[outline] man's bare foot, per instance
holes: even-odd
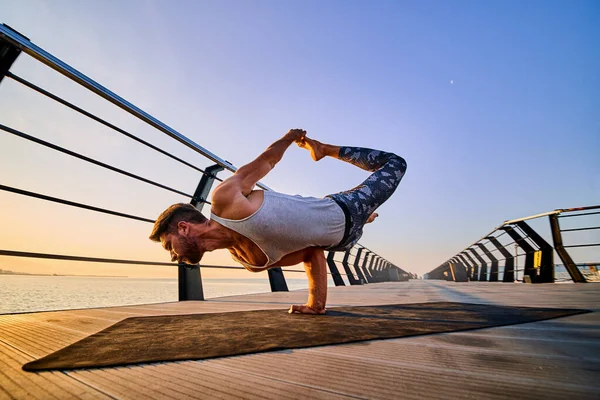
[[[309,150],[312,157],[314,161],[318,161],[327,155],[323,144],[313,139],[311,139],[305,136],[301,141],[297,141],[298,146],[305,149]]]
[[[368,218],[366,222],[367,223],[371,223],[378,217],[378,213],[372,213]]]
[[[307,314],[318,315],[322,315],[326,313],[325,309],[318,311],[311,308],[306,305],[292,305],[289,310],[288,313],[292,314],[295,313]]]

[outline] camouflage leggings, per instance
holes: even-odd
[[[339,159],[350,163],[362,169],[373,172],[364,182],[351,190],[329,195],[343,210],[346,216],[346,228],[344,237],[338,245],[326,249],[332,251],[346,251],[356,244],[362,235],[362,229],[369,216],[393,194],[405,173],[406,169],[406,161],[395,154],[366,148],[354,147],[340,147]]]

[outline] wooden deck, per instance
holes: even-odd
[[[381,283],[362,286],[330,288],[329,306],[451,301],[510,305],[592,309],[593,313],[540,322],[457,333],[442,334],[231,357],[210,360],[164,363],[127,367],[57,372],[28,373],[21,370],[22,365],[103,329],[126,317],[167,314],[205,313],[278,308],[285,309],[292,303],[304,302],[307,291],[269,293],[229,297],[200,302],[167,303],[151,305],[9,315],[0,315],[0,398],[37,399],[103,398],[134,399],[147,398],[206,399],[284,399],[312,398],[435,399],[463,398],[484,399],[600,399],[600,284],[553,284],[539,285],[488,283],[458,283],[438,281],[413,281],[401,283]]]

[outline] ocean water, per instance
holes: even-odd
[[[102,307],[169,302],[178,301],[178,279],[150,279],[107,277],[10,275],[0,275],[0,314]],[[253,293],[270,292],[269,279],[203,279],[204,298],[210,298]],[[286,279],[289,290],[303,289],[308,287],[306,279]]]

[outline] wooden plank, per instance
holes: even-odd
[[[600,388],[594,380],[600,370],[600,310],[594,307],[600,303],[600,285],[533,285],[472,282],[468,283],[411,281],[402,283],[383,283],[360,286],[331,288],[328,306],[409,303],[432,301],[458,301],[479,303],[568,308],[592,308],[597,312],[548,321],[471,331],[267,353],[200,361],[165,363],[126,367],[32,374],[23,372],[20,367],[24,362],[46,354],[130,316],[224,312],[260,309],[286,309],[291,304],[305,301],[306,291],[266,293],[196,301],[0,316],[0,397],[4,393],[16,398],[234,398],[397,398],[461,398],[472,397],[496,399],[527,398],[597,398]]]
[[[63,374],[51,372],[43,373],[29,373],[21,370],[21,366],[32,359],[10,347],[0,343],[0,386],[13,397],[20,398],[53,399],[72,399],[87,398],[102,399],[107,398],[107,396],[67,377]]]
[[[183,373],[185,378],[196,382],[200,381],[204,385],[223,391],[232,396],[244,398],[254,397],[279,399],[314,398],[338,398],[345,397],[328,390],[320,390],[313,388],[289,383],[284,381],[276,380],[250,373],[230,370],[219,366],[209,361],[191,361],[179,363],[174,366],[165,364],[160,366],[170,370],[171,376]]]
[[[414,398],[424,397],[423,390],[432,394],[432,387],[439,387],[438,397],[454,398],[485,391],[485,397],[494,393],[497,398],[515,397],[520,398],[563,398],[571,396],[578,398],[586,398],[598,392],[597,386],[559,382],[546,379],[523,377],[515,373],[500,374],[498,368],[492,368],[482,372],[469,370],[471,365],[464,365],[459,361],[453,364],[452,357],[448,356],[437,365],[422,365],[415,356],[410,362],[392,361],[387,358],[355,357],[346,353],[338,354],[317,350],[313,351],[295,351],[291,354],[280,353],[276,354],[244,356],[239,358],[215,361],[234,370],[245,371],[262,371],[261,376],[283,379],[287,381],[332,389],[344,394],[362,396],[373,398],[393,398],[399,393],[414,392]],[[528,387],[529,393],[523,394],[523,387]],[[448,387],[449,382],[453,383]]]

